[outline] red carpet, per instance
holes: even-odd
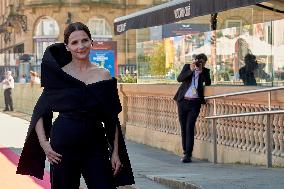
[[[50,177],[48,172],[45,172],[43,181],[36,178],[29,176],[17,175],[16,173],[16,169],[19,159],[19,155],[18,155],[11,150],[0,145],[0,188],[7,189],[50,189]]]

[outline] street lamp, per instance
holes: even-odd
[[[72,22],[72,14],[73,13],[69,12],[67,14],[67,19],[65,23],[66,24],[71,24]]]
[[[13,28],[11,23],[9,21],[8,23],[5,27],[4,38],[4,42],[7,43],[9,41],[11,41],[11,36],[12,30]]]
[[[9,33],[12,33],[12,30],[13,28],[11,23],[8,23],[6,27],[6,31]]]

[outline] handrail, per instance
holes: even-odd
[[[205,97],[205,99],[212,99],[225,97],[232,96],[242,95],[246,94],[250,94],[262,92],[266,92],[280,90],[284,89],[284,86],[280,86],[282,87],[274,87],[262,89],[257,89],[253,90],[245,91],[230,93],[223,94],[219,95],[216,95]]]
[[[284,113],[284,110],[275,110],[273,111],[268,111],[256,112],[246,113],[234,114],[222,115],[218,115],[205,117],[206,119],[210,119],[225,118],[237,117],[246,116],[264,115],[279,114]]]
[[[266,132],[269,134],[266,134],[266,145],[267,167],[272,167],[272,155],[271,151],[272,147],[271,136],[272,138],[272,132],[270,127],[271,123],[271,122],[270,118],[272,114],[279,114],[284,113],[284,110],[277,110],[271,111],[271,91],[282,90],[284,89],[284,85],[280,87],[274,87],[262,89],[260,89],[245,91],[230,93],[219,95],[210,96],[205,98],[206,99],[213,99],[213,116],[204,117],[207,119],[211,119],[212,121],[212,129],[213,149],[213,163],[217,163],[217,138],[216,123],[216,119],[221,118],[228,118],[233,117],[248,116],[263,115],[267,115],[267,119]],[[259,112],[243,113],[236,114],[220,115],[216,115],[217,110],[216,107],[216,98],[220,98],[224,97],[241,95],[257,93],[261,93],[262,92],[268,92],[267,98],[268,102],[268,111]]]

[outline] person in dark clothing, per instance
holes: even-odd
[[[113,189],[119,186],[134,184],[134,178],[118,118],[118,114],[122,109],[120,103],[117,88],[117,82],[115,78],[111,78],[109,71],[90,63],[89,57],[92,41],[90,32],[86,25],[78,22],[68,25],[64,32],[64,43],[58,43],[50,46],[46,49],[41,66],[41,85],[44,89],[35,107],[26,139],[18,165],[17,170],[17,174],[31,175],[43,179],[45,157],[51,164],[50,172],[51,178],[51,189],[79,189],[81,173],[86,182],[88,189]],[[52,125],[52,112],[59,112],[58,116]]]
[[[258,63],[257,69],[254,71],[254,74],[255,78],[260,78],[258,79],[265,80],[266,82],[270,82],[272,80],[271,76],[267,73],[266,73],[264,69],[266,65],[265,63]]]
[[[177,102],[179,120],[181,128],[182,145],[184,157],[180,160],[184,163],[188,163],[191,162],[192,153],[194,144],[194,133],[195,123],[200,112],[201,104],[205,104],[204,93],[204,89],[203,82],[207,86],[211,85],[210,70],[204,67],[208,57],[204,54],[200,54],[195,57],[195,61],[191,64],[185,64],[180,74],[177,78],[178,82],[182,82],[182,83],[177,92],[174,98]]]
[[[251,54],[247,54],[244,59],[245,64],[244,66],[240,68],[239,73],[240,79],[243,81],[244,85],[248,86],[252,86],[257,85],[255,77],[255,71],[257,70],[258,66],[258,64],[256,60],[256,56],[255,56]]]

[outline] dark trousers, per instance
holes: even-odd
[[[191,158],[193,149],[194,143],[194,133],[195,123],[199,114],[201,106],[201,101],[199,100],[183,100],[179,102],[178,103],[178,113],[181,130],[182,144],[184,156],[185,155]]]
[[[62,117],[60,113],[58,117],[54,122],[50,133],[51,135],[50,139],[53,150],[62,155],[61,161],[60,163],[51,165],[50,169],[51,177],[51,189],[78,189],[80,185],[80,177],[83,176],[87,185],[88,189],[115,189],[111,164],[109,157],[108,145],[104,133],[104,129],[101,123],[96,123],[96,121],[87,119],[82,116],[82,118],[78,117],[70,118]]]
[[[5,88],[4,93],[5,108],[5,110],[9,110],[9,106],[11,111],[12,109],[13,111],[13,106],[12,93],[12,89],[10,88],[6,89]]]

